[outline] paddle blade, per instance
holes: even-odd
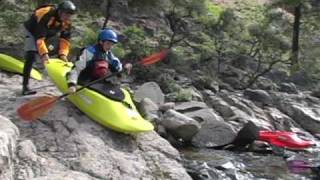
[[[166,57],[169,51],[169,49],[163,49],[163,50],[157,53],[155,53],[142,59],[139,63],[139,64],[144,65],[150,65],[162,60]]]
[[[17,111],[18,115],[24,120],[29,121],[33,121],[49,112],[49,110],[53,107],[55,103],[59,98],[60,97],[52,96],[42,96],[28,102],[20,106]]]

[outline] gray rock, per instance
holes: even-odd
[[[207,78],[203,76],[200,76],[196,77],[193,81],[193,85],[198,89],[203,90],[207,89],[214,93],[218,92],[219,90],[219,84],[215,81],[211,79]]]
[[[165,103],[161,105],[160,104],[159,110],[163,111],[164,112],[170,109],[174,109],[175,105],[175,103],[173,102],[169,102]]]
[[[145,83],[136,90],[134,94],[134,100],[137,102],[141,102],[144,98],[148,98],[152,100],[155,103],[159,105],[163,104],[164,102],[164,95],[158,84],[154,82],[147,82],[149,83]]]
[[[145,98],[140,102],[139,107],[139,109],[144,117],[148,120],[153,121],[159,121],[159,109],[158,105],[154,103],[151,99],[147,98]]]
[[[198,101],[203,101],[203,97],[199,91],[195,89],[192,88],[191,91],[191,97],[192,95],[191,100]]]
[[[298,94],[299,92],[296,86],[294,85],[296,84],[290,83],[281,83],[280,86],[280,91],[293,94]]]
[[[164,113],[161,123],[168,131],[174,135],[179,138],[181,138],[185,141],[190,141],[192,137],[200,128],[200,124],[195,120],[191,118],[173,110],[169,110]]]
[[[207,105],[203,102],[195,101],[191,101],[189,102],[177,103],[175,107],[174,108],[176,111],[184,113],[182,112],[185,112],[191,111],[207,108]]]
[[[210,106],[222,115],[222,117],[226,118],[230,117],[234,115],[233,109],[232,108],[229,104],[219,97],[215,96],[210,96],[209,98],[208,96],[207,102]]]
[[[207,109],[202,109],[190,112],[185,113],[183,114],[194,119],[202,123],[202,122],[206,122],[219,121],[223,121],[222,117],[221,117],[214,112],[213,109],[205,108]]]
[[[244,96],[251,100],[255,102],[262,103],[262,105],[271,105],[272,103],[272,99],[271,97],[266,91],[262,90],[256,90],[248,89],[244,91]]]
[[[67,171],[65,172],[61,171],[59,172],[55,172],[57,173],[50,174],[46,176],[42,176],[34,178],[31,179],[36,180],[68,180],[99,180],[99,178],[95,178],[91,176],[86,173],[79,172],[73,171]]]
[[[224,145],[229,143],[233,141],[236,136],[236,134],[235,130],[231,126],[224,122],[217,121],[215,122],[210,122],[202,125],[201,129],[199,131],[192,139],[192,143],[194,146],[201,147],[214,147]]]
[[[15,157],[16,147],[16,143],[19,136],[19,131],[17,127],[8,119],[5,117],[0,115],[0,179],[3,180],[13,180],[14,174],[13,164],[13,160]]]
[[[306,107],[305,106],[293,103],[284,103],[282,104],[281,105],[281,111],[285,112],[285,113],[299,124],[305,129],[314,134],[320,133],[320,114],[319,107],[316,108]]]
[[[18,156],[22,159],[24,159],[28,161],[37,161],[37,151],[35,146],[31,140],[25,140],[21,142],[18,145]]]

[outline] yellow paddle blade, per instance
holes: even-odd
[[[27,102],[19,107],[17,110],[17,112],[20,118],[27,121],[33,121],[49,112],[50,110],[55,104],[59,98],[60,97],[52,96],[42,96]]]

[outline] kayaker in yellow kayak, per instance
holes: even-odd
[[[70,31],[71,27],[71,17],[76,11],[76,6],[70,1],[65,1],[57,5],[45,5],[40,7],[36,9],[29,19],[24,23],[25,47],[24,46],[25,54],[25,63],[23,71],[23,82],[22,95],[29,95],[34,94],[37,92],[30,89],[28,85],[33,63],[35,62],[37,56],[39,55],[42,62],[45,63],[49,61],[48,49],[45,42],[46,39],[55,35],[60,32],[59,49],[58,55],[60,59],[67,61],[67,56],[69,52],[70,43],[69,42],[71,35]]]
[[[123,70],[122,64],[118,58],[114,56],[111,50],[114,44],[118,42],[117,34],[113,30],[109,29],[105,29],[100,31],[97,40],[97,44],[89,46],[83,49],[80,56],[78,58],[68,76],[68,80],[69,92],[72,93],[76,91],[76,86],[78,83],[78,79],[81,79],[82,82],[89,82],[102,77],[106,76],[108,73],[119,72]],[[124,67],[129,74],[133,66],[130,62],[124,65]]]

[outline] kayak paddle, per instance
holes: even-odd
[[[68,93],[68,92],[58,96],[51,96],[53,95],[42,96],[35,99],[31,100],[20,106],[17,110],[17,112],[20,118],[27,121],[33,121],[49,112],[52,107],[54,106],[57,101],[73,93]],[[144,58],[135,64],[139,64],[145,66],[153,64],[162,60],[165,58],[169,51],[169,49],[165,49],[161,51]],[[114,73],[95,80],[77,89],[76,92],[77,92],[94,84],[105,79],[112,77],[121,73],[122,72],[117,72],[119,73]]]

